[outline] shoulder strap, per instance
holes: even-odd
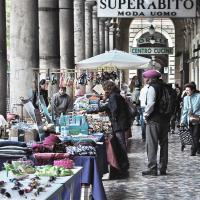
[[[147,105],[147,98],[148,92],[150,85],[149,85],[147,90],[146,95],[145,105]]]

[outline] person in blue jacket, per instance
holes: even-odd
[[[189,117],[190,117],[190,113],[200,116],[200,94],[196,89],[196,88],[195,84],[189,83],[185,85],[185,91],[187,95],[186,97],[185,95],[183,102],[183,106],[180,125],[183,126],[189,126],[191,130],[191,133],[193,141],[191,148],[191,156],[195,156],[197,152],[200,152],[200,141],[199,143],[200,135],[200,123],[196,123],[190,122]]]

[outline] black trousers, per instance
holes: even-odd
[[[191,152],[195,154],[197,151],[198,150],[200,150],[200,141],[199,143],[200,135],[200,124],[193,124],[195,125],[190,125],[191,133],[193,141],[192,147],[191,148]]]

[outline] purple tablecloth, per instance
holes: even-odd
[[[103,174],[108,173],[108,167],[106,150],[105,139],[103,133],[99,138],[99,142],[102,142],[102,144],[98,144],[96,148],[97,155],[95,156],[76,156],[74,159],[75,165],[77,166],[81,166],[83,167],[82,174],[81,183],[87,184],[91,184],[93,187],[92,186],[92,191],[93,199],[96,200],[105,200],[106,198],[105,191],[103,186],[102,179]]]
[[[81,180],[81,183],[88,184],[92,184],[93,188],[92,192],[93,198],[95,200],[106,200],[106,197],[102,181],[102,178],[100,174],[98,165],[97,164],[96,157],[94,156],[76,156],[74,159],[76,167],[77,166],[82,166],[83,168]]]

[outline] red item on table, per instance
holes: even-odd
[[[67,153],[37,153],[33,154],[33,155],[36,161],[36,165],[42,165],[53,164],[54,160],[59,160],[69,158],[70,155]]]

